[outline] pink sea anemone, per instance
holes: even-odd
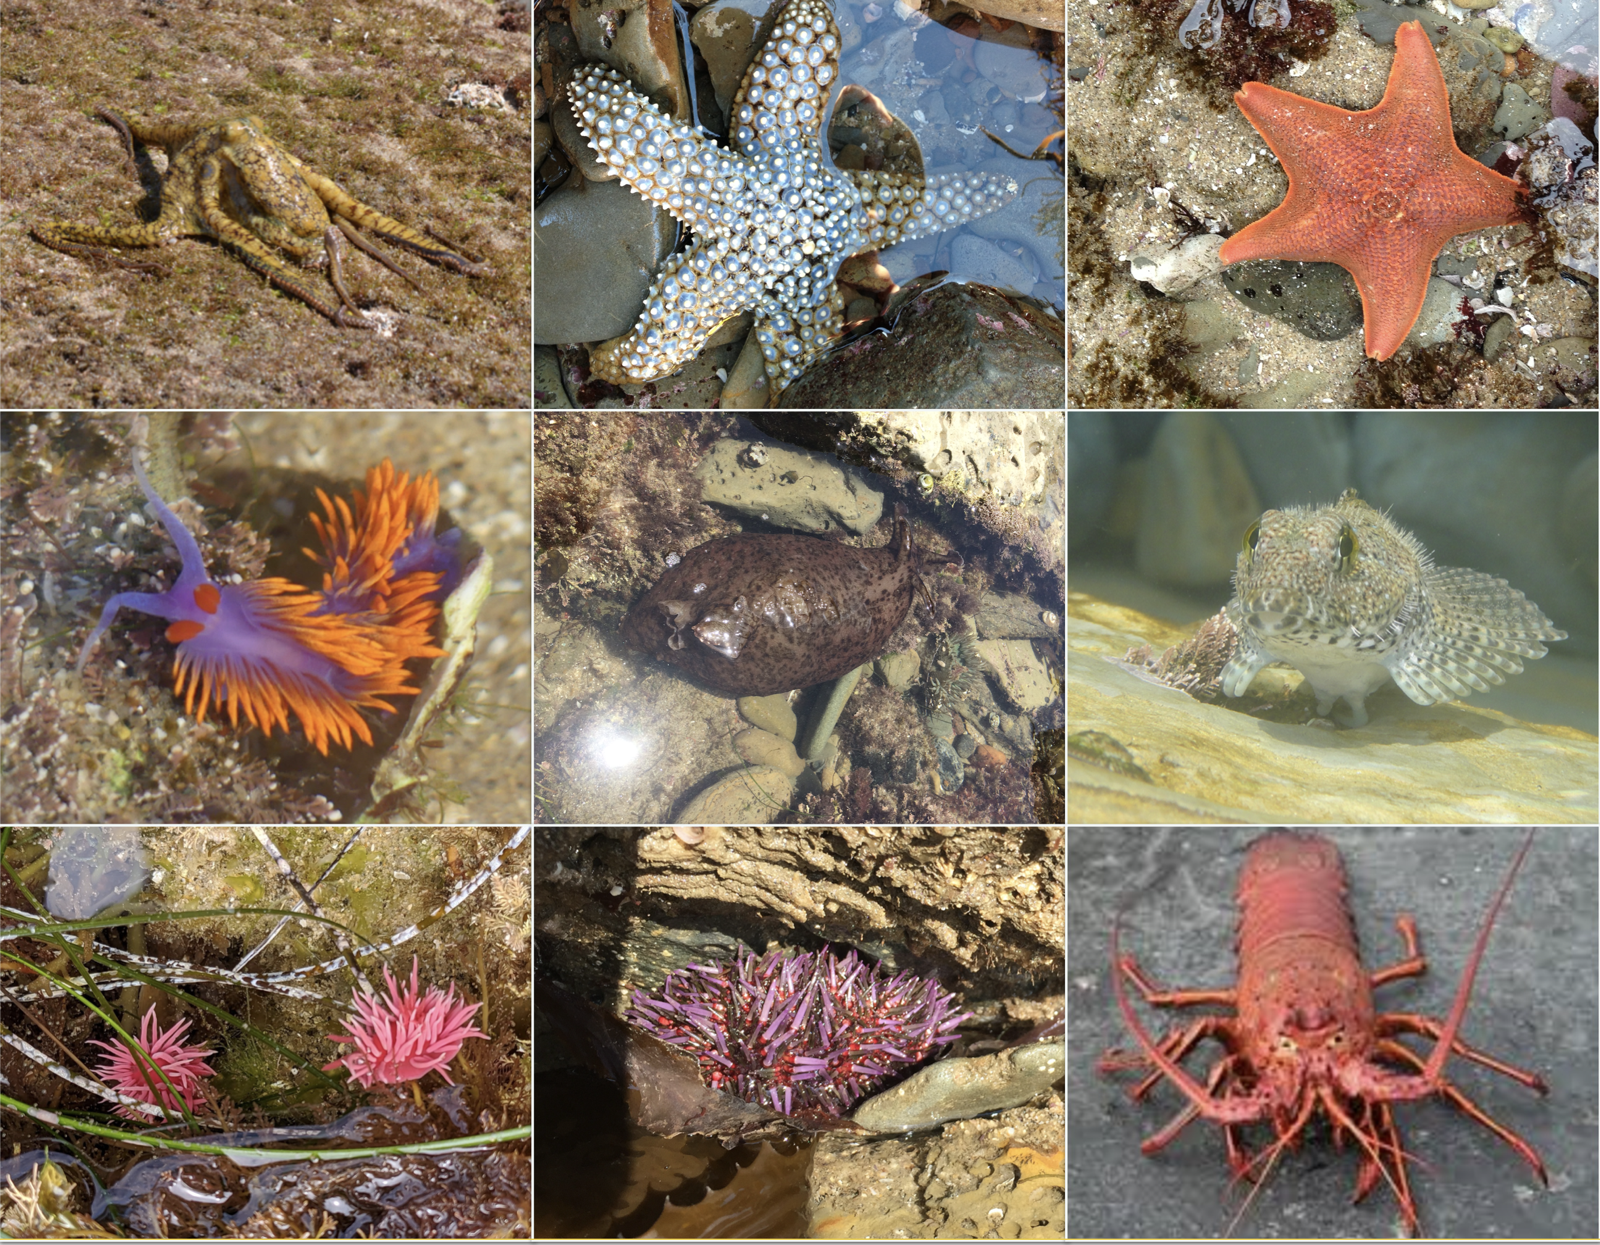
[[[446,992],[431,985],[425,997],[420,992],[418,963],[415,955],[409,988],[401,987],[387,966],[384,971],[389,993],[384,998],[359,989],[351,999],[359,1016],[344,1022],[353,1036],[327,1035],[331,1041],[353,1043],[355,1050],[324,1067],[325,1072],[344,1065],[365,1089],[375,1082],[392,1083],[417,1080],[431,1070],[438,1070],[447,1083],[454,1084],[447,1067],[467,1038],[487,1037],[469,1022],[481,1004],[468,1004],[456,998],[452,984]]]
[[[192,1023],[182,1018],[163,1033],[153,1008],[145,1013],[139,1030],[139,1042],[181,1095],[187,1108],[192,1111],[201,1101],[199,1090],[203,1079],[216,1074],[204,1061],[213,1053],[209,1047],[187,1045],[182,1039]],[[124,1041],[109,1042],[93,1040],[89,1043],[105,1048],[110,1054],[96,1069],[97,1074],[112,1088],[141,1102],[160,1104],[170,1110],[179,1110],[172,1091]],[[116,1114],[130,1118],[145,1118],[143,1113],[125,1104],[116,1108]]]

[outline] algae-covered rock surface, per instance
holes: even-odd
[[[1529,723],[1465,702],[1419,707],[1394,688],[1375,694],[1369,725],[1347,730],[1319,721],[1295,671],[1264,670],[1246,697],[1209,704],[1153,680],[1123,660],[1129,649],[1148,644],[1155,655],[1189,634],[1140,613],[1075,593],[1068,600],[1069,820],[1074,822],[1269,821],[1340,823],[1441,822],[1593,822],[1597,813],[1597,739],[1571,727]]]
[[[401,0],[381,7],[331,0],[313,5],[205,6],[22,5],[8,10],[0,40],[6,159],[0,162],[0,295],[8,309],[0,392],[10,406],[233,407],[526,407],[530,405],[530,117],[525,105],[530,43],[528,29],[471,0]],[[483,276],[463,276],[386,245],[420,289],[353,251],[345,260],[346,282],[377,330],[341,329],[293,296],[277,291],[211,239],[183,239],[155,250],[125,250],[126,259],[160,264],[160,276],[49,250],[29,235],[29,227],[54,222],[126,227],[155,218],[165,157],[158,147],[140,155],[137,181],[118,131],[94,114],[101,107],[151,123],[207,125],[254,113],[273,141],[362,202],[422,234],[430,229],[486,266]],[[305,270],[305,283],[333,299],[326,273]],[[488,99],[477,84],[514,106],[465,106]]]

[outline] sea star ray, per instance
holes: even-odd
[[[1373,110],[1351,112],[1256,82],[1247,83],[1235,96],[1236,103],[1281,162],[1290,183],[1285,200],[1268,215],[1237,232],[1220,249],[1224,265],[1258,258],[1334,262],[1351,272],[1362,298],[1366,355],[1382,361],[1394,355],[1419,316],[1435,258],[1450,237],[1478,229],[1531,220],[1522,186],[1463,154],[1455,144],[1445,81],[1432,47],[1419,22],[1407,22],[1396,31],[1396,52],[1383,99]]]
[[[673,374],[695,356],[718,325],[748,309],[754,311],[755,328],[775,397],[818,359],[842,331],[844,300],[834,279],[841,263],[854,255],[936,232],[989,213],[1015,197],[1019,187],[1010,177],[982,172],[925,177],[836,169],[827,151],[824,124],[838,75],[839,34],[826,0],[790,0],[766,44],[758,51],[733,102],[731,150],[662,114],[616,70],[594,64],[578,70],[570,89],[578,126],[591,147],[633,192],[664,207],[693,232],[694,244],[665,263],[631,332],[591,349],[591,372],[612,383],[640,383]]]

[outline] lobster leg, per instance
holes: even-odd
[[[1181,1061],[1201,1041],[1209,1037],[1219,1042],[1232,1054],[1237,1048],[1236,1025],[1227,1017],[1203,1017],[1184,1028],[1171,1030],[1158,1042],[1158,1047],[1170,1060]],[[1106,1073],[1147,1069],[1153,1063],[1145,1053],[1111,1050],[1097,1061],[1097,1072]],[[1158,1068],[1128,1091],[1131,1099],[1142,1100],[1164,1075]]]
[[[1112,992],[1125,1024],[1152,1062],[1191,1103],[1197,1107],[1203,1117],[1224,1124],[1240,1124],[1258,1121],[1270,1112],[1270,1099],[1258,1089],[1236,1098],[1219,1100],[1160,1049],[1134,1011],[1122,983],[1123,973],[1116,970],[1125,962],[1119,948],[1120,922],[1114,922],[1111,933]]]
[[[1191,1123],[1201,1115],[1200,1109],[1191,1103],[1162,1128],[1141,1143],[1141,1152],[1147,1155],[1155,1153],[1169,1144]],[[1208,1092],[1214,1094],[1219,1086],[1233,1072],[1237,1057],[1231,1053],[1215,1063],[1209,1072],[1206,1087]]]
[[[1380,1153],[1389,1155],[1391,1160],[1386,1169],[1401,1211],[1407,1234],[1412,1237],[1421,1236],[1421,1230],[1415,1205],[1409,1184],[1409,1177],[1401,1138],[1390,1107],[1387,1103],[1372,1103],[1371,1122],[1374,1134],[1378,1139]],[[1372,1184],[1376,1185],[1376,1178],[1380,1173],[1374,1172]]]
[[[1476,1048],[1458,1038],[1452,1045],[1453,1053],[1507,1077],[1542,1095],[1548,1093],[1548,1086],[1538,1074],[1520,1068]],[[1436,1041],[1440,1039],[1442,1027],[1439,1021],[1427,1016],[1413,1013],[1382,1013],[1376,1017],[1376,1032],[1381,1037],[1388,1037],[1398,1033],[1412,1033],[1430,1038]]]
[[[1496,1135],[1528,1163],[1543,1185],[1548,1186],[1547,1173],[1540,1157],[1530,1144],[1512,1129],[1498,1122],[1453,1084],[1444,1081],[1438,1088],[1438,1093],[1463,1113]],[[1394,1039],[1383,1039],[1378,1042],[1378,1051],[1420,1069],[1424,1066],[1422,1057]]]
[[[1403,1148],[1388,1104],[1380,1100],[1361,1098],[1361,1120],[1353,1119],[1340,1101],[1338,1094],[1324,1086],[1317,1095],[1336,1127],[1336,1134],[1341,1129],[1356,1140],[1363,1152],[1362,1165],[1358,1172],[1355,1201],[1365,1197],[1381,1175],[1390,1186],[1401,1209],[1408,1236],[1418,1236],[1420,1232],[1414,1201],[1411,1195]]]
[[[1163,990],[1153,984],[1131,954],[1120,956],[1119,968],[1137,988],[1147,1004],[1160,1007],[1184,1007],[1206,1005],[1233,1007],[1237,1005],[1236,991],[1232,988],[1204,990]]]
[[[1410,914],[1402,914],[1396,920],[1396,926],[1405,944],[1407,958],[1397,963],[1371,973],[1369,984],[1373,988],[1397,980],[1420,976],[1427,972],[1427,961],[1420,951],[1417,926]]]

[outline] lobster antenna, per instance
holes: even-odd
[[[1271,1170],[1284,1150],[1286,1143],[1284,1138],[1279,1137],[1257,1159],[1266,1159],[1260,1173],[1256,1176],[1240,1206],[1231,1218],[1221,1234],[1221,1239],[1228,1239],[1232,1237],[1235,1230],[1257,1196],[1261,1191]],[[1244,1178],[1242,1173],[1235,1176],[1236,1180]]]
[[[1455,1000],[1436,1045],[1421,1075],[1432,1083],[1438,1081],[1465,1016],[1476,975],[1487,947],[1488,940],[1499,911],[1531,846],[1536,828],[1531,827],[1494,899],[1489,908],[1462,976]]]

